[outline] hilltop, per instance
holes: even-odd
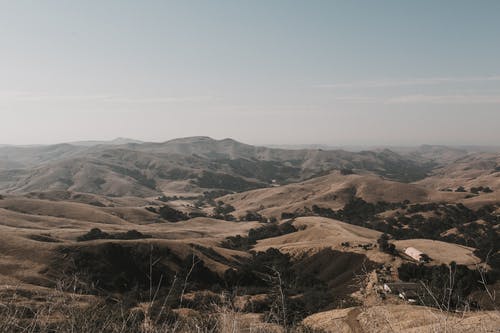
[[[307,181],[271,188],[259,189],[241,193],[230,194],[219,199],[235,207],[237,215],[242,215],[247,211],[255,211],[267,216],[279,217],[283,213],[300,213],[306,210],[311,210],[313,205],[320,206],[324,208],[337,209],[342,208],[355,197],[360,198],[370,203],[384,202],[395,203],[406,201],[411,203],[434,202],[454,202],[465,198],[466,194],[462,193],[444,192],[423,186],[418,183],[403,183],[386,179],[377,175],[363,171],[356,173],[351,172],[344,174],[339,171],[334,171],[327,175],[311,179]]]

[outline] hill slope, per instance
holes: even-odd
[[[220,189],[237,192],[269,186],[274,183],[284,184],[304,180],[337,169],[355,169],[368,170],[386,177],[406,181],[423,178],[430,169],[430,163],[422,163],[387,150],[376,152],[365,151],[356,153],[339,150],[330,151],[316,150],[290,150],[251,146],[230,139],[216,140],[205,137],[194,137],[173,140],[162,143],[140,143],[84,145],[66,144],[51,146],[15,147],[0,147],[0,192],[23,193],[32,191],[65,190],[117,196],[130,195],[146,197],[163,193],[169,194],[198,193],[212,189]]]
[[[388,180],[369,173],[344,175],[340,172],[335,171],[327,175],[302,182],[283,186],[256,190],[224,196],[220,200],[235,207],[237,215],[243,215],[248,211],[255,211],[267,216],[279,217],[284,212],[291,213],[304,210],[304,206],[309,209],[314,205],[334,209],[340,209],[354,197],[359,197],[370,203],[374,203],[382,201],[389,202],[402,202],[406,199],[412,203],[435,201],[451,201],[464,198],[466,194],[460,193],[440,192],[420,185],[403,183]]]

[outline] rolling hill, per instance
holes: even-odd
[[[465,198],[466,194],[460,193],[440,192],[431,188],[427,188],[421,185],[404,183],[388,180],[374,174],[363,172],[359,174],[349,174],[345,175],[338,171],[334,171],[328,175],[311,179],[303,182],[265,189],[259,189],[241,193],[231,194],[220,198],[220,200],[235,207],[237,215],[243,215],[248,211],[255,211],[267,216],[280,217],[283,212],[293,213],[298,212],[304,212],[304,209],[310,209],[314,205],[334,209],[340,209],[353,198],[357,197],[371,203],[384,202],[395,203],[407,200],[412,203],[427,202],[451,202]]]
[[[162,143],[140,143],[81,145],[64,144],[51,146],[13,147],[0,147],[0,192],[9,193],[26,193],[34,191],[59,190],[66,190],[115,196],[129,195],[147,197],[162,194],[191,194],[216,189],[239,192],[251,189],[267,187],[274,183],[283,184],[299,181],[323,174],[335,169],[359,169],[371,171],[385,177],[402,181],[408,181],[423,178],[432,166],[428,162],[421,163],[387,150],[377,152],[365,151],[356,153],[339,150],[330,151],[318,150],[288,150],[251,146],[230,139],[216,140],[205,137],[193,137],[173,140]]]
[[[0,147],[0,308],[0,326],[20,312],[18,326],[49,313],[48,325],[88,309],[94,313],[110,313],[115,306],[132,318],[137,313],[141,327],[154,324],[143,319],[164,311],[166,318],[182,325],[215,316],[234,319],[232,330],[278,330],[289,324],[335,332],[393,331],[400,332],[440,331],[444,323],[458,332],[481,326],[487,331],[498,327],[498,311],[483,311],[498,306],[488,295],[498,292],[499,242],[498,214],[500,210],[499,155],[438,146],[425,146],[409,149],[350,152],[339,150],[269,148],[250,146],[230,139],[216,140],[205,137],[191,137],[159,143],[137,142],[126,138],[109,142],[80,142],[50,146]],[[383,289],[384,283],[423,283],[443,300],[443,290],[453,291],[447,311],[425,298],[409,301]],[[403,253],[410,246],[426,253],[430,261],[421,263]],[[458,285],[443,289],[443,285],[456,279]],[[454,311],[464,311],[459,319]],[[283,303],[288,315],[282,316]]]

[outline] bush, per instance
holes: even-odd
[[[77,241],[81,242],[82,241],[87,241],[101,239],[109,239],[110,237],[111,236],[107,233],[102,231],[98,228],[93,228],[87,233],[81,236],[77,237]]]
[[[166,205],[164,205],[159,209],[159,213],[160,217],[170,222],[177,222],[190,219],[190,217],[186,214],[185,213],[170,207]]]
[[[386,253],[393,254],[393,255],[396,254],[396,249],[394,244],[388,242],[389,238],[388,234],[383,233],[377,241],[377,242],[379,246],[379,250]]]
[[[242,218],[242,221],[252,221],[267,222],[267,219],[258,213],[256,212],[251,211],[247,211],[246,215]]]
[[[152,238],[152,236],[143,234],[136,230],[130,230],[126,232],[120,233],[110,234],[102,231],[98,228],[93,228],[87,233],[81,236],[77,237],[78,242],[88,241],[102,239],[109,239],[130,240]]]
[[[281,215],[281,219],[292,219],[298,217],[299,215],[295,213],[286,212],[282,212]]]
[[[494,191],[489,187],[484,187],[483,192],[486,193],[491,193]]]
[[[188,217],[191,219],[192,218],[200,217],[204,217],[208,216],[204,213],[200,211],[201,212],[192,212],[188,213]]]
[[[482,278],[479,271],[475,270],[471,270],[464,265],[457,265],[454,261],[450,265],[428,266],[422,264],[406,263],[402,264],[398,269],[399,277],[402,281],[419,282],[423,282],[429,289],[425,294],[421,295],[424,304],[430,306],[435,306],[444,308],[450,310],[464,306],[468,301],[468,296],[474,291],[479,290],[483,290]],[[485,277],[487,284],[492,284],[497,280],[494,274],[488,273]],[[440,303],[436,304],[437,300],[442,300],[443,304]],[[448,308],[447,300],[450,300],[450,308]]]
[[[234,216],[229,213],[236,211],[235,210],[235,209],[232,205],[228,204],[226,204],[222,201],[218,201],[215,208],[213,209],[213,213],[212,217],[217,219],[221,219],[230,221],[234,221],[235,220]]]
[[[124,233],[117,233],[112,235],[113,239],[128,240],[143,239],[148,238],[152,238],[152,236],[143,234],[140,232],[136,230],[130,230]]]
[[[270,223],[261,227],[257,228],[250,229],[247,237],[243,237],[239,235],[235,236],[231,236],[227,238],[222,242],[221,246],[226,248],[240,250],[249,250],[252,246],[256,244],[258,240],[269,238],[276,237],[298,231],[290,222],[287,222],[282,224],[274,223]]]
[[[343,175],[349,175],[354,174],[354,171],[352,169],[348,169],[344,168],[345,169],[341,169],[340,172]]]

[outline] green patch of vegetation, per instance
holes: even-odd
[[[245,215],[240,219],[243,221],[256,221],[264,223],[268,222],[268,219],[260,214],[254,211],[247,211]]]
[[[39,235],[29,235],[28,237],[29,239],[41,242],[54,243],[60,243],[61,241],[50,236],[51,235],[45,235],[41,234]]]
[[[396,250],[395,246],[393,243],[389,243],[389,236],[385,233],[380,236],[380,237],[377,241],[380,251],[394,255],[397,253]]]
[[[107,239],[130,240],[134,240],[139,239],[152,238],[152,236],[143,234],[136,230],[130,230],[126,232],[121,233],[117,233],[111,234],[104,232],[98,228],[93,228],[87,233],[81,236],[77,237],[78,242],[88,241],[102,239]]]
[[[159,214],[161,218],[170,222],[176,222],[183,221],[198,217],[206,217],[207,215],[202,212],[195,212],[185,213],[181,211],[175,209],[167,205],[163,205],[158,209],[151,206],[145,207],[145,209],[155,214]]]
[[[265,318],[270,321],[280,322],[285,326],[296,324],[309,315],[317,312],[344,306],[353,306],[357,303],[348,295],[358,288],[353,285],[354,278],[364,267],[370,271],[375,266],[363,255],[352,253],[343,253],[329,249],[325,249],[315,254],[296,261],[291,259],[290,255],[282,253],[278,249],[271,248],[264,252],[252,253],[252,258],[237,268],[226,271],[224,279],[228,286],[238,286],[238,290],[245,289],[247,293],[259,294],[263,292],[269,295],[268,302],[260,305],[260,311],[265,310]]]
[[[170,222],[177,222],[187,220],[191,218],[185,213],[166,205],[165,205],[161,207],[160,207],[158,212],[161,218],[162,218]]]
[[[53,261],[47,274],[71,279],[75,276],[79,277],[84,286],[94,286],[92,292],[106,295],[117,292],[126,297],[130,296],[136,302],[147,300],[147,291],[153,286],[158,289],[162,289],[162,293],[168,293],[169,288],[173,288],[177,294],[184,288],[190,290],[210,289],[212,285],[221,283],[220,278],[204,265],[203,261],[194,255],[183,258],[176,255],[169,248],[145,243],[121,243],[105,242],[98,245],[74,247],[62,247],[58,249],[59,256],[63,256],[65,260],[57,258]],[[189,285],[181,285],[187,276],[189,280]]]
[[[212,218],[221,219],[229,221],[234,221],[235,217],[229,213],[236,211],[235,210],[235,209],[232,205],[224,203],[225,202],[220,201],[219,200],[213,210]]]
[[[316,205],[312,205],[312,212],[316,215],[337,219],[354,224],[361,225],[365,224],[368,221],[373,220],[376,215],[385,211],[390,210],[407,207],[410,201],[405,201],[398,203],[379,202],[375,203],[369,203],[361,198],[354,196],[342,209],[335,211],[329,208],[323,208]]]
[[[293,219],[300,216],[302,214],[296,213],[286,212],[282,212],[281,215],[281,219]]]
[[[256,244],[258,240],[269,238],[276,237],[298,231],[297,227],[294,227],[292,223],[288,222],[282,224],[274,223],[270,223],[258,228],[254,228],[250,229],[247,236],[243,236],[239,235],[235,236],[231,236],[227,238],[222,242],[221,246],[226,248],[238,250],[249,250],[252,246]]]
[[[340,171],[341,174],[344,175],[350,175],[355,174],[353,170],[351,169],[346,168],[342,168]]]
[[[470,190],[471,193],[478,194],[479,192],[488,193],[492,193],[493,191],[490,187],[486,186],[487,187],[479,186],[477,187],[471,187]]]
[[[194,203],[196,207],[200,208],[206,204],[213,206],[217,206],[216,205],[215,199],[221,197],[225,195],[235,193],[232,191],[225,190],[217,189],[219,190],[205,191],[202,196],[199,196],[195,203]]]
[[[424,305],[436,307],[449,311],[470,306],[475,304],[467,297],[474,291],[483,290],[486,284],[493,284],[497,279],[496,274],[491,272],[482,274],[477,270],[472,270],[463,265],[457,265],[454,261],[449,265],[429,266],[421,264],[405,263],[398,268],[399,278],[403,281],[417,282],[425,285],[425,289],[419,296],[419,302]]]

